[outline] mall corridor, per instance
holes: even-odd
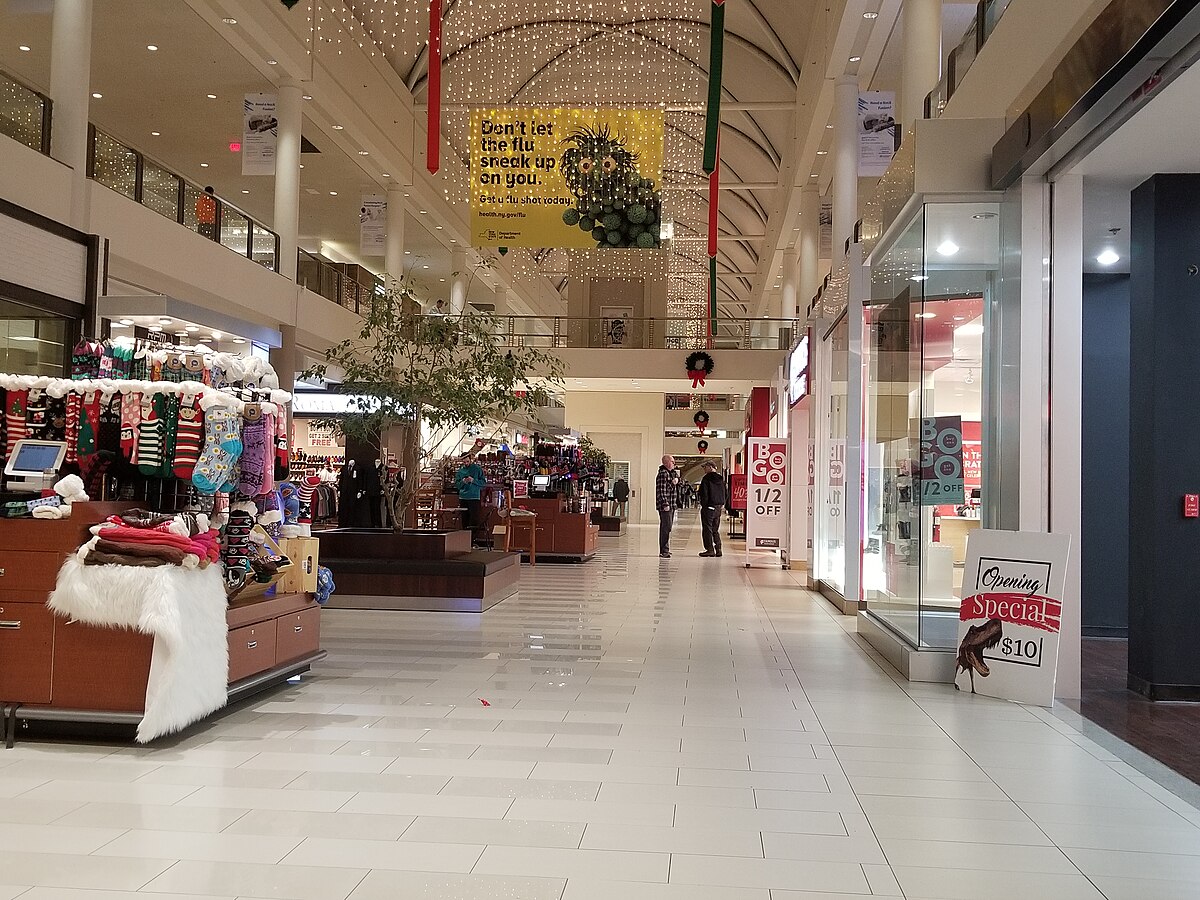
[[[957,693],[948,685],[903,684],[819,597],[797,593],[798,573],[744,568],[733,546],[722,560],[698,559],[700,531],[686,514],[669,561],[656,557],[656,531],[644,525],[606,542],[595,565],[525,568],[520,595],[481,616],[343,611],[326,612],[328,657],[299,688],[284,687],[150,749],[118,744],[20,743],[0,759],[0,897],[30,900],[136,897],[481,900],[810,900],[874,896],[953,900],[1008,898],[1182,900],[1200,895],[1200,813],[1051,713]]]

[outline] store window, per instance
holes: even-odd
[[[55,377],[63,377],[66,371],[65,364],[69,349],[67,344],[77,323],[73,320],[31,308],[0,298],[0,371],[13,374]]]
[[[817,476],[822,479],[820,507],[817,511],[817,534],[815,550],[816,577],[823,585],[844,594],[846,569],[846,539],[845,528],[847,504],[846,461],[847,413],[848,401],[849,319],[844,313],[826,334],[820,354],[822,382],[828,387],[820,396],[826,401],[818,409],[818,425],[821,435],[820,447],[823,457],[818,467]]]
[[[864,340],[867,370],[864,441],[866,490],[863,526],[863,591],[869,612],[916,647],[951,648],[955,645],[967,537],[983,520],[989,499],[984,490],[986,397],[991,354],[987,334],[999,267],[999,203],[934,203],[925,205],[872,267]]]

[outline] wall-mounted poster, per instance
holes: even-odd
[[[278,119],[276,114],[277,100],[276,94],[264,93],[247,93],[244,98],[244,114],[241,158],[243,175],[275,175]]]
[[[368,256],[377,256],[384,255],[386,251],[387,207],[387,195],[365,194],[361,197],[360,214],[360,254]]]
[[[897,146],[896,133],[899,126],[895,118],[895,93],[884,91],[860,92],[858,105],[859,139],[859,176],[864,177],[879,177],[885,174],[890,166]]]
[[[592,110],[504,108],[472,112],[470,158],[472,236],[475,246],[654,249],[661,247],[663,162],[665,113],[661,110],[611,109]]]
[[[921,419],[921,504],[933,506],[944,505],[962,505],[965,501],[965,483],[964,479],[962,419],[958,415]]]
[[[976,530],[969,535],[963,578],[955,685],[961,690],[996,698],[1046,706],[1053,705],[1067,566],[1071,547],[1071,537],[1055,534]]]
[[[629,331],[630,321],[633,311],[632,307],[605,306],[600,308],[601,324],[603,331],[603,347],[617,347],[626,346],[630,338]]]

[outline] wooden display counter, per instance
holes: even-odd
[[[125,503],[75,503],[72,516],[66,520],[0,519],[0,719],[5,725],[5,744],[12,747],[17,722],[48,721],[137,725],[143,714],[154,637],[130,630],[92,626],[57,616],[45,605],[64,559],[87,540],[89,527],[136,505]],[[320,649],[319,608],[307,593],[255,598],[231,605],[226,615],[229,627],[229,697],[236,699],[286,680],[326,655]]]
[[[592,559],[596,553],[600,526],[593,524],[589,513],[564,512],[567,501],[561,498],[543,498],[531,497],[518,500],[515,504],[536,514],[536,520],[531,521],[518,516],[509,517],[508,521],[513,529],[513,541],[519,545],[529,546],[527,531],[531,527],[537,528],[536,543],[538,560],[563,560],[583,562]]]

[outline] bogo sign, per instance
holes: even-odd
[[[776,438],[749,438],[747,517],[747,550],[772,550],[787,551],[788,513],[788,441]]]

